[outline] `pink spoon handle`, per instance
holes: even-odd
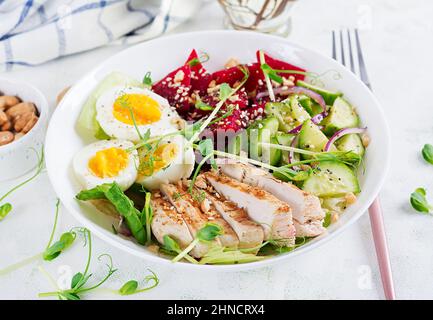
[[[369,210],[370,221],[375,245],[377,258],[378,260],[380,273],[385,296],[386,300],[394,300],[395,296],[394,287],[388,249],[386,236],[381,207],[378,198],[376,198],[370,207]]]

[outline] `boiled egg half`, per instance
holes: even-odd
[[[138,176],[136,182],[142,185],[149,190],[159,189],[161,184],[172,183],[177,182],[183,178],[188,178],[191,174],[194,168],[195,160],[195,155],[192,147],[187,145],[187,140],[181,135],[163,139],[158,143],[152,145],[152,148],[142,148],[138,150],[140,164],[138,170]]]
[[[104,183],[111,183],[116,182],[122,190],[128,189],[134,182],[137,178],[138,172],[138,155],[137,151],[132,149],[134,146],[132,142],[124,140],[102,140],[88,145],[77,153],[74,157],[73,162],[73,170],[77,179],[84,188],[89,189]]]
[[[176,111],[172,109],[166,99],[147,89],[136,87],[114,87],[101,95],[96,103],[96,119],[106,134],[113,138],[135,141],[139,140],[138,130],[142,136],[149,129],[151,136],[161,135],[178,130],[176,122],[179,117]]]

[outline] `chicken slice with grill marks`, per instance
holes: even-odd
[[[195,206],[193,201],[189,195],[181,186],[177,186],[170,184],[162,184],[160,187],[161,192],[166,196],[171,204],[175,207],[177,211],[182,217],[187,226],[192,237],[195,238],[197,231],[203,227],[208,223],[207,217],[202,213],[200,209]],[[199,242],[191,251],[191,255],[197,258],[201,258],[203,256],[209,251],[209,247],[213,245],[221,245],[220,239],[216,238],[216,239],[208,243]]]
[[[205,188],[201,189],[205,192],[207,198],[222,217],[232,228],[236,234],[239,240],[239,248],[243,249],[248,248],[254,248],[260,246],[264,239],[264,233],[262,227],[251,220],[245,210],[240,208],[233,203],[218,194],[208,186],[202,182],[203,177],[201,176],[196,180],[202,180],[197,184]]]
[[[217,192],[236,204],[238,206],[245,209],[251,219],[261,225],[264,232],[265,240],[270,240],[277,241],[279,245],[288,246],[294,246],[295,238],[295,229],[292,220],[292,215],[290,206],[266,191],[260,188],[254,187],[231,178],[215,171],[205,172],[204,176],[207,180]]]
[[[153,209],[153,218],[151,224],[152,232],[160,244],[164,245],[164,236],[167,235],[176,241],[183,250],[185,248],[194,240],[188,228],[181,215],[176,210],[173,205],[162,197],[158,192],[153,192],[151,199],[151,205]]]
[[[323,226],[323,221],[325,217],[325,213],[321,206],[319,198],[298,188],[292,184],[281,181],[275,178],[267,172],[263,170],[246,164],[238,163],[222,164],[220,168],[223,173],[232,178],[255,187],[258,187],[272,194],[279,199],[287,203],[292,208],[293,220],[296,230],[296,236],[301,237],[306,236],[310,237],[319,235],[327,230]]]

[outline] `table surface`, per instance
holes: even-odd
[[[433,254],[431,248],[433,241],[433,216],[415,213],[410,207],[408,200],[410,193],[419,186],[433,189],[433,182],[427,178],[433,168],[422,160],[420,153],[423,143],[433,142],[432,105],[424,93],[431,91],[433,43],[422,39],[430,39],[433,31],[433,2],[428,0],[327,0],[300,0],[294,9],[293,30],[289,38],[293,41],[326,54],[331,52],[330,31],[344,27],[360,26],[366,63],[375,93],[385,110],[391,127],[393,155],[389,174],[381,194],[397,297],[404,299],[433,299]],[[178,271],[171,267],[162,267],[129,255],[96,238],[92,239],[95,256],[100,253],[110,253],[118,270],[104,287],[117,288],[128,279],[143,279],[149,267],[157,273],[161,281],[156,289],[132,297],[140,299],[382,299],[383,296],[368,216],[364,215],[360,220],[341,235],[317,249],[276,266],[248,271],[211,273]],[[51,229],[56,197],[45,172],[32,183],[10,196],[9,201],[14,204],[14,210],[0,225],[0,268],[40,252],[46,244]],[[60,258],[50,263],[35,262],[0,278],[0,299],[36,299],[39,292],[50,291],[54,288],[40,270],[40,266],[61,282],[73,272],[82,271],[86,258],[86,249],[79,245],[75,245]],[[57,92],[77,81],[85,72],[124,47],[108,46],[97,50],[63,58],[32,69],[24,69],[2,76],[26,80],[39,87],[48,98],[53,110]],[[175,32],[223,28],[223,13],[215,1],[205,3],[199,13],[189,22],[179,28]],[[61,207],[58,233],[80,224]],[[115,299],[124,297],[116,296],[104,289],[86,296],[87,299]],[[98,278],[105,269],[94,261],[92,269]],[[13,185],[12,181],[0,184],[0,195]]]

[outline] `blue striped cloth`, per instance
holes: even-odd
[[[67,55],[92,49],[109,43],[122,44],[134,43],[157,37],[174,28],[192,16],[200,4],[201,0],[65,0],[0,0],[0,71],[10,71],[17,67],[31,67]]]

